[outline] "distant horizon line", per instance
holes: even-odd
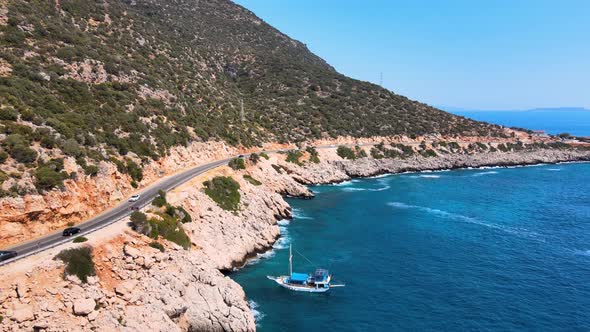
[[[541,111],[586,111],[590,112],[590,108],[579,106],[553,107],[546,107],[524,108],[519,108],[509,109],[511,108],[496,109],[488,108],[484,109],[459,107],[435,105],[434,107],[450,112],[518,112]]]

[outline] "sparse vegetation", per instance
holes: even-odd
[[[93,260],[92,259],[92,248],[87,246],[85,247],[67,249],[60,252],[55,258],[64,262],[65,266],[65,275],[76,275],[83,283],[87,283],[89,276],[95,276],[96,274]]]
[[[205,193],[223,209],[230,211],[236,211],[238,210],[241,197],[239,191],[240,185],[231,177],[218,176],[210,180],[204,182],[205,189]]]
[[[284,173],[283,172],[282,169],[279,165],[273,164],[271,165],[276,172],[280,174]]]
[[[89,240],[85,237],[83,236],[79,236],[75,238],[74,237],[73,243],[82,243],[87,241]]]
[[[262,152],[258,155],[260,155],[260,157],[265,158],[267,160],[270,158],[266,152]]]
[[[356,159],[356,155],[354,151],[350,148],[345,146],[339,146],[337,149],[337,155],[344,159],[349,159],[353,160]]]
[[[246,174],[242,176],[244,177],[243,178],[250,183],[256,186],[258,186],[262,184],[262,183],[251,176]]]
[[[182,223],[176,218],[163,213],[159,213],[159,218],[160,216],[162,220],[153,218],[149,221],[154,227],[149,235],[156,240],[160,235],[167,240],[173,242],[177,244],[185,249],[189,249],[191,245],[190,239],[182,227]]]
[[[303,165],[303,164],[300,160],[300,159],[302,156],[302,152],[299,150],[289,150],[287,154],[286,161],[298,165]]]
[[[160,243],[156,241],[152,241],[149,245],[149,246],[158,250],[161,252],[163,252],[165,251],[165,247]]]
[[[234,170],[242,170],[246,168],[245,163],[243,158],[235,158],[231,160],[230,160],[228,164],[228,166]]]
[[[306,151],[310,154],[309,161],[313,163],[318,163],[320,162],[319,155],[315,147],[312,147],[310,146],[306,148]]]
[[[254,153],[252,153],[249,158],[250,162],[254,163],[252,164],[257,164],[260,159],[260,156],[258,154]]]
[[[158,196],[152,201],[152,205],[156,206],[157,207],[162,207],[166,205],[167,205],[166,194],[163,190],[159,190],[158,192]]]
[[[130,216],[130,225],[132,229],[142,234],[146,235],[150,234],[151,229],[151,225],[149,223],[147,219],[147,216],[143,213],[138,211],[134,211]]]

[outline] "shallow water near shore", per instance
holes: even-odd
[[[254,263],[231,275],[244,289],[256,314],[259,331],[303,331],[480,330],[589,330],[590,282],[590,163],[576,163],[532,167],[480,169],[394,175],[346,182],[341,184],[311,187],[318,196],[313,200],[288,199],[295,212],[294,221],[282,222],[281,230],[285,235],[270,253],[260,256]],[[337,281],[345,282],[347,287],[334,289],[327,294],[307,294],[290,292],[266,279],[266,275],[288,274],[288,242],[315,264],[294,253],[294,271],[311,272],[316,265],[329,268]]]

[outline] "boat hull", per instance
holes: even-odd
[[[282,287],[293,291],[313,293],[323,293],[329,291],[330,288],[319,288],[302,285],[296,285],[287,283],[286,281],[289,277],[276,277],[268,276],[267,278],[274,281]]]

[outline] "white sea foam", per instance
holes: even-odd
[[[370,179],[374,179],[387,177],[393,174],[387,173],[386,174],[382,174],[369,177],[367,178]]]
[[[561,168],[548,168],[547,171],[561,171]]]
[[[254,265],[260,262],[261,260],[268,259],[274,256],[275,254],[275,250],[271,249],[263,253],[258,253],[256,257],[249,260],[248,259],[247,265]]]
[[[478,177],[486,175],[498,174],[498,172],[496,171],[487,171],[483,172],[480,172],[472,174],[471,176],[476,177]]]
[[[390,189],[390,186],[386,185],[380,188],[374,188],[368,190],[372,191],[382,191]]]
[[[249,300],[249,306],[252,313],[257,324],[265,317],[265,314],[258,309],[260,307],[259,306],[255,301],[251,300]]]
[[[441,177],[441,175],[431,174],[421,174],[419,175],[411,176],[411,178],[423,178],[432,179],[436,179]]]
[[[416,209],[428,213],[436,215],[443,218],[454,220],[477,225],[501,231],[518,236],[529,237],[537,237],[538,234],[523,228],[516,228],[482,221],[475,218],[438,209],[414,205],[398,202],[391,202],[387,205],[397,208],[406,209]]]
[[[297,208],[293,208],[292,213],[294,219],[306,219],[310,220],[314,218],[308,216],[304,214],[302,210]]]
[[[351,180],[347,181],[345,181],[337,183],[332,183],[327,185],[334,186],[347,186],[352,184],[354,182]]]
[[[391,186],[386,185],[385,186],[377,188],[368,188],[350,187],[342,188],[343,191],[351,192],[370,191],[376,192],[379,191],[383,191],[391,188],[389,187]]]
[[[351,192],[361,191],[365,191],[368,189],[366,188],[350,187],[345,187],[347,188],[342,188],[342,191]]]
[[[288,230],[286,226],[279,226],[280,233],[281,235],[277,241],[273,244],[273,249],[278,249],[276,250],[284,249],[288,248],[291,239],[290,238]]]
[[[281,226],[285,226],[290,224],[290,220],[288,219],[282,219],[278,221],[277,220],[277,224]]]

